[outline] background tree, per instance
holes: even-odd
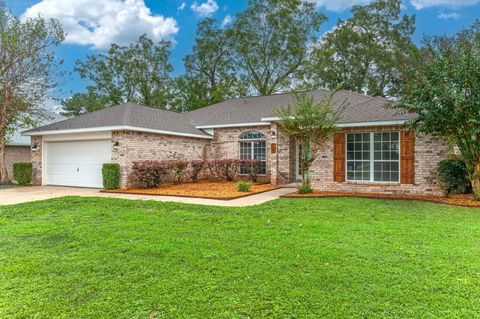
[[[161,108],[166,108],[169,100],[170,82],[170,74],[174,67],[169,63],[170,47],[170,42],[163,41],[155,43],[143,34],[136,43],[124,47],[113,43],[107,54],[88,55],[85,61],[77,61],[75,71],[79,73],[81,78],[90,80],[93,84],[88,87],[88,92],[77,94],[72,98],[64,101],[64,109],[66,114],[79,114],[123,103],[130,102]]]
[[[313,97],[309,96],[305,92],[295,96],[296,104],[286,106],[275,111],[280,119],[279,124],[281,128],[285,131],[287,135],[296,139],[297,143],[301,143],[300,165],[302,176],[302,183],[299,189],[303,192],[312,192],[310,173],[310,168],[313,162],[317,159],[320,150],[328,139],[332,136],[336,129],[336,124],[340,117],[346,105],[346,102],[334,102],[332,94],[326,98],[314,103]]]
[[[53,68],[59,61],[55,60],[54,48],[64,40],[64,34],[60,25],[57,20],[45,20],[41,18],[29,19],[22,21],[10,14],[2,1],[0,1],[0,183],[7,183],[8,179],[5,163],[5,143],[8,133],[12,131],[15,126],[20,124],[33,125],[38,120],[41,113],[37,105],[46,100],[48,94],[55,85]]]
[[[373,96],[393,97],[398,95],[400,67],[408,61],[415,46],[412,41],[412,36],[415,30],[415,16],[401,16],[401,0],[378,0],[368,5],[352,7],[352,18],[345,21],[339,20],[335,28],[323,36],[321,44],[313,50],[311,67],[309,77],[315,85],[327,88],[331,90],[344,89]]]
[[[226,30],[219,27],[214,19],[207,18],[203,20],[198,24],[196,42],[193,48],[192,54],[186,56],[184,59],[186,74],[179,84],[182,85],[188,84],[191,89],[201,94],[197,96],[192,96],[186,101],[187,105],[184,109],[193,109],[223,101],[227,99],[246,95],[246,81],[239,76],[233,58],[233,51],[231,38]]]
[[[450,38],[446,37],[435,37],[424,40],[424,48],[417,52],[415,60],[405,68],[402,78],[402,98],[399,107],[415,114],[416,118],[410,122],[411,127],[420,132],[432,135],[450,144],[457,145],[465,162],[476,198],[480,200],[480,22],[469,29],[465,30]]]
[[[283,90],[291,90],[296,86],[299,75],[307,59],[311,43],[315,42],[321,25],[326,19],[325,15],[318,13],[315,4],[300,0],[250,0],[248,8],[243,12],[238,14],[232,30],[235,48],[237,66],[242,73],[247,75],[249,82],[256,93],[263,95],[274,93]]]

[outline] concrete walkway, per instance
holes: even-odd
[[[267,192],[228,201],[196,198],[190,198],[163,196],[133,195],[125,194],[120,194],[100,193],[98,189],[77,188],[50,186],[32,186],[28,187],[16,187],[8,189],[0,189],[0,205],[9,205],[68,196],[101,197],[106,197],[136,200],[153,200],[165,202],[174,202],[194,204],[219,206],[234,207],[240,207],[258,205],[278,198],[283,195],[294,192],[296,188],[283,188]]]

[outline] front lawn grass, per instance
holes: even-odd
[[[254,207],[240,208],[225,208],[154,202],[72,197],[19,205],[0,207],[0,318],[257,318],[262,317],[293,318],[474,318],[480,315],[480,210],[408,201],[389,201],[351,198],[315,199],[282,199]]]

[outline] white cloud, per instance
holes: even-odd
[[[128,44],[136,41],[140,35],[146,33],[153,41],[170,40],[178,31],[177,21],[171,17],[166,18],[160,15],[154,15],[145,4],[144,0],[77,0],[73,1],[59,0],[44,0],[30,7],[23,13],[22,18],[35,17],[40,15],[46,18],[55,18],[59,20],[67,34],[66,43],[92,46],[97,49],[104,49],[109,47],[112,42],[122,45]]]
[[[230,15],[226,15],[221,24],[221,27],[224,28],[232,23],[233,20],[231,16]]]
[[[210,17],[220,8],[215,0],[207,0],[207,2],[199,4],[195,2],[190,6],[191,10],[199,16],[202,17]]]
[[[472,5],[476,4],[480,2],[480,0],[411,0],[411,4],[417,9],[421,9],[436,6],[440,6],[459,7]]]
[[[453,19],[454,20],[458,20],[460,18],[460,14],[456,13],[445,13],[443,12],[438,15],[439,20],[440,19],[445,20]]]
[[[186,5],[185,1],[184,3],[183,1],[182,4],[177,8],[179,11],[183,11],[185,9]]]

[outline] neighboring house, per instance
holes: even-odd
[[[296,102],[292,94],[276,94],[267,96],[249,97],[230,100],[187,113],[178,113],[130,104],[124,104],[31,130],[24,134],[32,137],[32,158],[34,166],[34,179],[37,184],[97,187],[102,186],[101,164],[111,162],[121,164],[121,188],[129,187],[128,179],[133,161],[172,159],[255,158],[261,160],[262,178],[275,184],[290,184],[300,179],[298,160],[298,144],[281,130],[274,109]],[[411,132],[407,132],[404,125],[409,116],[401,114],[389,107],[390,101],[345,91],[338,91],[333,98],[337,102],[346,100],[348,104],[338,124],[339,130],[324,146],[319,157],[313,164],[311,174],[314,187],[319,190],[330,191],[429,194],[442,194],[436,179],[437,164],[446,157],[447,149],[441,142],[427,136],[416,136]],[[316,90],[307,93],[317,101],[332,93],[324,90]]]
[[[22,162],[25,163],[31,162],[31,152],[30,148],[31,144],[31,138],[28,136],[22,136],[21,132],[32,128],[28,128],[19,126],[8,138],[5,150],[5,158],[8,175],[11,180],[13,177],[13,164]],[[45,115],[45,120],[39,125],[46,125],[57,121],[64,120],[65,117],[55,113],[45,110],[41,110]]]

